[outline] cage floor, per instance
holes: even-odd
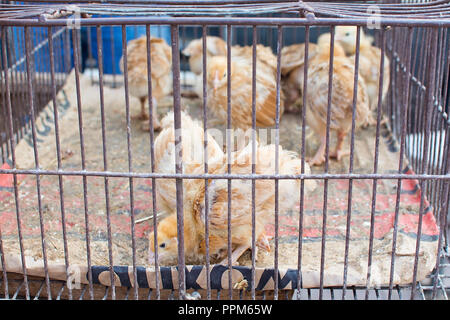
[[[108,183],[112,244],[108,245],[107,215],[104,177],[62,176],[62,197],[57,175],[41,175],[39,179],[41,212],[45,238],[47,268],[51,278],[65,280],[65,263],[81,266],[85,273],[87,264],[98,267],[93,274],[95,283],[110,284],[108,266],[113,264],[117,285],[133,285],[132,274],[133,256],[139,269],[139,287],[154,287],[155,271],[147,262],[148,234],[152,229],[152,221],[148,220],[134,225],[136,245],[134,255],[132,251],[130,182],[133,186],[134,219],[138,220],[152,214],[152,179],[108,177]],[[354,179],[351,205],[350,236],[348,251],[348,272],[347,285],[366,286],[369,261],[370,231],[374,234],[369,286],[381,286],[389,283],[395,210],[397,180],[378,180],[373,224],[371,224],[373,180]],[[349,180],[328,180],[325,259],[324,264],[324,286],[341,286],[344,272]],[[399,285],[412,283],[421,194],[416,180],[404,180],[402,184],[393,283]],[[19,175],[17,188],[21,230],[28,274],[42,276],[44,272],[40,218],[37,191],[37,179],[35,175]],[[314,193],[305,198],[301,257],[302,287],[313,288],[319,285],[323,223],[324,181],[317,181],[318,185]],[[106,132],[108,171],[125,172],[129,171],[124,89],[105,87]],[[80,81],[86,170],[104,171],[103,161],[99,88],[87,77],[82,75]],[[58,97],[62,166],[62,170],[82,170],[75,83],[73,73]],[[7,271],[22,273],[15,198],[12,175],[0,175],[0,227]],[[295,287],[298,261],[299,206],[279,216],[279,237],[278,264],[281,277],[280,288],[291,289]],[[424,198],[425,211],[419,250],[417,280],[422,280],[432,271],[436,262],[438,230],[432,209]],[[38,141],[39,165],[41,169],[58,170],[51,105],[43,111],[36,123]],[[136,172],[150,172],[150,135],[140,129],[141,121],[131,120],[131,148],[132,170]],[[372,173],[375,153],[375,127],[356,132],[354,166],[354,173]],[[398,172],[398,148],[387,127],[383,126],[380,139],[378,168],[380,173]],[[283,148],[301,152],[301,120],[299,114],[284,114],[280,123],[280,142]],[[270,253],[260,251],[256,264],[257,290],[273,289],[274,248],[272,239]],[[35,168],[32,139],[29,135],[16,146],[16,167],[22,169]],[[248,278],[252,252],[248,251],[238,261],[239,265],[232,268],[233,283]],[[187,287],[205,287],[203,267],[190,267]],[[162,269],[160,279],[163,290],[176,287],[176,267]],[[194,117],[201,119],[201,100],[182,98],[183,108]],[[228,274],[224,266],[214,265],[212,270],[218,287],[226,288]],[[330,159],[330,173],[348,173],[349,158],[345,157],[340,163]],[[315,135],[306,128],[306,153],[309,157],[319,145]],[[160,116],[171,109],[172,99],[168,97],[158,111]],[[130,96],[131,116],[139,113],[139,101]],[[274,225],[267,225],[267,233],[274,235]],[[313,172],[323,173],[323,167],[313,167]],[[65,225],[62,221],[61,202],[64,206]],[[89,232],[85,232],[88,218]],[[108,257],[111,248],[112,262]],[[406,165],[404,172],[411,172]],[[64,239],[68,244],[65,252]]]

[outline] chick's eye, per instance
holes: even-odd
[[[161,248],[165,248],[166,244],[164,243],[162,243],[158,246]]]

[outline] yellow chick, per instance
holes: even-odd
[[[326,136],[328,98],[329,67],[330,55],[330,34],[325,34],[319,37],[318,44],[318,53],[310,60],[308,79],[308,92],[306,100],[307,105],[306,118],[307,124],[319,135],[321,143],[319,148],[313,157],[309,161],[310,165],[321,165],[325,160]],[[330,131],[337,132],[337,144],[335,149],[330,152],[330,156],[339,160],[346,154],[343,150],[343,143],[347,133],[351,130],[352,116],[353,90],[354,76],[355,69],[354,64],[349,58],[347,58],[343,49],[338,43],[335,43],[334,51],[331,104],[330,117]],[[370,114],[369,101],[366,86],[362,77],[359,77],[358,82],[356,110],[356,126],[362,125],[367,122]]]
[[[296,111],[295,103],[302,97],[305,60],[305,43],[295,44],[281,48],[281,73],[283,77],[283,88],[286,97],[285,104],[286,112],[291,111],[291,112]],[[315,56],[317,49],[317,45],[313,43],[309,43],[308,50],[308,60]]]
[[[185,258],[187,263],[201,263],[205,257],[205,179],[183,179],[183,205]],[[228,187],[227,180],[211,178],[208,182],[209,242],[210,257],[214,259],[223,259],[227,257],[228,195]],[[232,201],[231,218],[231,238],[232,250],[231,257],[233,264],[251,245],[251,209],[252,203],[251,180],[236,179],[232,181],[231,196]],[[170,215],[159,222],[157,229],[158,249],[158,259],[161,264],[176,264],[178,259],[176,204],[174,193],[175,188],[173,179],[157,179],[161,181],[156,188],[159,204],[161,201]],[[275,200],[274,195],[274,181],[269,179],[260,179],[255,182],[255,216],[256,246],[270,251],[268,238],[265,233],[265,225],[273,220]],[[187,122],[186,131],[183,135],[183,172],[193,174],[203,172],[203,163],[192,163],[191,150],[195,145],[202,144],[203,135],[199,133],[204,131],[197,122],[189,120],[187,115],[183,115],[182,124]],[[172,136],[170,127],[165,127],[155,143],[159,151],[154,153],[160,164],[157,172],[173,172],[175,159],[173,155],[174,143]],[[294,207],[299,200],[300,179],[281,179],[279,183],[279,210],[280,214]],[[275,174],[275,145],[260,146],[256,143],[256,161],[255,166],[256,174]],[[250,174],[252,169],[252,149],[251,144],[239,151],[233,152],[230,161],[232,174]],[[227,172],[228,160],[212,137],[208,144],[208,155],[212,162],[208,162],[209,174],[223,174]],[[301,162],[296,153],[285,150],[280,146],[278,150],[279,154],[279,173],[289,175],[301,173]],[[154,233],[149,235],[149,264],[155,260]],[[306,193],[314,190],[316,183],[312,180],[305,180]],[[305,162],[305,174],[310,172],[309,166]],[[190,135],[185,140],[185,134]],[[191,130],[196,133],[187,133]]]
[[[364,34],[363,30],[361,30],[360,39],[359,73],[363,77],[366,84],[370,108],[372,112],[377,110],[378,103],[381,57],[381,49],[373,45],[372,46],[373,38]],[[342,46],[345,51],[347,56],[354,61],[356,49],[356,45],[357,27],[353,26],[337,26],[335,40]],[[383,81],[382,96],[382,102],[383,102],[388,92],[390,81],[390,62],[387,56],[384,55]],[[376,121],[371,114],[368,124],[375,124]]]
[[[164,39],[151,37],[150,41],[151,49],[151,72],[152,94],[153,118],[153,126],[155,130],[160,130],[160,125],[157,113],[157,106],[163,98],[171,93],[172,89],[172,51]],[[147,39],[145,35],[141,37],[127,42],[127,61],[129,94],[136,97],[141,101],[141,112],[138,118],[144,120],[148,119],[146,108],[146,103],[148,96],[148,82],[147,59]],[[145,121],[141,129],[149,131],[149,124]],[[123,64],[123,57],[119,61],[120,70],[124,73]]]
[[[252,64],[248,62],[248,58],[241,58],[237,56],[231,58],[231,123],[233,128],[239,128],[245,131],[252,127]],[[256,73],[256,127],[269,127],[275,125],[276,115],[276,92],[277,88],[276,77],[271,67],[260,64]],[[207,79],[208,86],[207,91],[208,107],[222,123],[226,123],[227,119],[227,58],[223,56],[217,56],[212,58],[208,64]],[[280,90],[280,103],[279,107],[280,115],[280,119],[284,109],[283,97]]]
[[[185,48],[182,52],[185,56],[189,57],[189,62],[190,70],[197,75],[201,75],[203,68],[203,39],[199,38],[191,41]],[[206,45],[207,61],[213,56],[225,56],[227,51],[227,45],[225,41],[219,37],[213,36],[206,36]]]

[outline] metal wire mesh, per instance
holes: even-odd
[[[279,290],[279,277],[274,277],[274,290],[258,292],[254,285],[247,290],[213,290],[210,284],[211,264],[207,253],[206,264],[207,287],[200,295],[212,299],[448,299],[449,290],[448,213],[450,175],[448,170],[449,140],[449,11],[449,1],[434,1],[422,3],[384,3],[377,6],[380,29],[375,31],[377,45],[390,59],[390,89],[383,105],[380,88],[376,120],[373,172],[354,172],[355,116],[353,112],[350,148],[350,166],[347,172],[334,173],[329,170],[331,106],[331,92],[328,97],[326,147],[324,172],[304,174],[306,133],[302,124],[301,139],[302,172],[298,174],[256,174],[254,166],[249,174],[232,174],[230,164],[225,173],[210,174],[206,160],[204,173],[184,173],[178,153],[174,173],[155,173],[153,121],[150,121],[150,170],[140,172],[133,167],[132,137],[127,60],[128,30],[142,26],[148,43],[154,27],[159,34],[170,29],[170,45],[172,54],[174,129],[181,128],[181,93],[188,84],[186,77],[187,63],[180,58],[180,53],[190,39],[203,38],[203,82],[206,83],[206,35],[216,34],[225,39],[228,49],[235,43],[252,45],[252,65],[256,65],[256,44],[261,42],[272,47],[277,57],[277,89],[275,129],[280,128],[281,73],[280,69],[281,49],[286,43],[313,42],[323,30],[333,33],[336,25],[358,25],[358,35],[371,16],[369,3],[352,3],[219,1],[199,3],[194,7],[188,1],[138,1],[123,3],[119,1],[97,4],[79,3],[75,9],[55,0],[53,5],[27,4],[3,4],[0,15],[2,67],[0,125],[1,162],[11,165],[0,169],[0,175],[11,175],[22,270],[20,276],[6,272],[5,251],[0,237],[3,294],[4,298],[133,299],[172,299],[185,298],[187,281],[185,272],[177,273],[178,287],[168,290],[161,288],[156,272],[155,288],[145,289],[139,286],[138,244],[134,214],[130,214],[131,242],[130,287],[115,286],[112,242],[111,199],[110,179],[123,178],[127,180],[130,210],[135,213],[138,180],[148,178],[155,185],[157,179],[172,178],[176,180],[176,202],[178,245],[178,270],[185,270],[183,187],[187,179],[215,180],[226,179],[229,191],[234,181],[247,179],[252,182],[253,226],[255,211],[255,182],[262,179],[275,181],[275,235],[274,274],[278,274],[279,235],[278,188],[281,180],[301,179],[301,198],[298,243],[297,290]],[[348,181],[346,248],[350,245],[350,223],[355,183],[361,179],[373,181],[369,227],[368,269],[365,288],[347,285],[347,263],[344,268],[343,287],[327,288],[324,284],[324,267],[327,241],[324,235],[321,240],[320,283],[317,289],[302,288],[302,234],[304,183],[314,178],[324,182],[321,235],[326,234],[327,221],[330,217],[328,187],[330,181],[344,179]],[[88,284],[79,289],[69,288],[65,281],[51,279],[48,263],[41,179],[46,176],[57,176],[64,243],[64,273],[67,278],[71,276],[66,225],[64,193],[69,191],[62,180],[68,176],[81,177],[82,195],[82,213],[86,230],[90,229],[90,211],[92,195],[88,187],[88,178],[104,178],[108,244],[105,254],[111,287],[94,284],[91,258],[91,235],[86,231],[85,239]],[[41,169],[37,147],[34,148],[34,168],[17,168],[15,146],[25,137],[35,146],[38,138],[35,123],[37,115],[50,102],[56,105],[57,95],[72,69],[75,73],[80,156],[79,169],[63,168],[58,109],[53,107],[57,169]],[[399,210],[402,183],[416,178],[421,193],[418,219],[412,284],[405,286],[394,285],[395,259]],[[397,180],[389,286],[379,288],[370,286],[372,261],[374,257],[375,214],[377,203],[377,183],[383,180]],[[17,180],[19,175],[35,176],[44,277],[37,279],[27,273],[22,220],[23,203],[18,196],[20,185]],[[101,116],[102,170],[92,170],[87,166],[86,141],[93,138],[85,135],[80,77],[87,69],[98,76],[91,82],[99,86]],[[108,114],[103,101],[104,86],[109,84],[113,87],[123,87],[125,96],[126,150],[126,165],[121,171],[110,167],[106,123]],[[431,206],[440,231],[434,272],[424,281],[417,282],[422,233],[423,217]],[[378,157],[382,132],[381,124],[383,115],[399,147],[398,169],[388,173],[379,171]],[[113,57],[125,56],[123,76],[113,62],[107,75],[105,61],[109,53]],[[252,128],[256,127],[255,89],[257,68],[252,68]],[[231,130],[231,79],[227,81],[227,128]],[[207,92],[203,85],[203,129],[207,128]],[[255,259],[252,255],[249,283],[255,283]],[[105,31],[111,34],[111,48],[102,47]],[[79,28],[71,28],[74,13],[79,14]],[[404,173],[404,155],[408,159],[412,173]],[[227,50],[227,72],[231,73],[231,50]],[[228,222],[228,252],[231,252],[231,224]],[[232,211],[231,192],[228,192],[228,221]],[[225,268],[231,275],[232,265],[229,254]],[[332,79],[333,54],[331,55],[328,79]],[[255,251],[256,241],[253,227],[251,250]],[[119,33],[121,49],[112,44]],[[157,207],[154,187],[152,193],[153,209]],[[308,81],[304,81],[303,100],[307,94]],[[384,68],[381,58],[380,77],[382,86]],[[155,67],[148,62],[148,79]],[[159,269],[157,246],[154,267]],[[148,99],[150,115],[152,120],[152,99]],[[157,226],[158,220],[154,211],[153,227]],[[180,144],[183,137],[177,136],[174,144]],[[233,287],[232,278],[228,276],[228,287]],[[147,49],[147,61],[151,61],[151,52]],[[92,36],[96,36],[96,51],[93,45]],[[152,98],[152,86],[149,82],[148,91]],[[358,66],[359,47],[355,59]],[[353,110],[357,102],[354,92]],[[328,93],[333,91],[330,80]],[[273,143],[280,144],[278,135]],[[232,148],[226,148],[230,158]],[[348,262],[348,248],[344,256]],[[359,75],[355,72],[355,84]],[[303,125],[306,118],[302,112]],[[205,232],[209,232],[206,221]]]

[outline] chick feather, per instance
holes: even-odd
[[[185,56],[189,57],[189,65],[190,69],[195,75],[195,80],[193,90],[196,95],[200,98],[204,97],[203,96],[203,38],[192,40],[185,48],[182,52]],[[211,57],[216,56],[225,56],[227,51],[227,45],[225,41],[221,38],[216,36],[206,36],[206,54],[207,64]]]
[[[373,45],[372,44],[373,39],[360,30],[359,72],[366,84],[369,101],[369,106],[372,111],[377,111],[379,90],[381,55],[381,49]],[[357,28],[353,26],[336,26],[336,40],[343,48],[350,59],[355,60],[356,46]],[[383,102],[389,89],[390,79],[390,62],[388,57],[384,54],[383,78],[382,97],[382,102]],[[374,124],[374,118],[371,116],[368,124]]]
[[[245,58],[235,56],[230,60],[231,76],[231,127],[246,130],[252,127],[252,64]],[[265,65],[258,66],[257,61],[256,84],[256,127],[269,127],[275,125],[276,111],[277,82],[272,67]],[[227,119],[227,97],[228,93],[227,86],[227,58],[223,56],[211,57],[207,70],[207,91],[208,107],[213,113],[222,123],[226,123]],[[280,118],[284,111],[284,104],[281,89],[279,109]]]
[[[231,192],[231,241],[233,250],[232,261],[236,261],[243,252],[252,246],[252,180],[238,179],[232,181]],[[223,258],[227,251],[228,240],[228,185],[227,180],[214,179],[208,186],[208,198],[212,200],[209,204],[210,226],[210,256],[217,258]],[[265,233],[265,226],[274,219],[275,199],[274,195],[275,185],[274,181],[269,179],[256,179],[255,184],[255,234],[257,247],[269,250],[267,237]],[[282,214],[293,208],[299,200],[299,194],[300,180],[279,180],[279,212]],[[256,152],[255,173],[263,175],[275,174],[275,163],[276,145],[263,145],[256,144]],[[247,147],[232,153],[231,161],[231,174],[252,174],[252,147],[250,143]],[[279,145],[279,174],[299,174],[301,170],[301,162],[296,153],[285,150]],[[305,183],[305,192],[310,193],[315,187],[315,182],[308,179]],[[309,166],[305,162],[305,173],[310,174]],[[218,172],[226,172],[227,164],[225,164]],[[196,214],[202,216],[204,215],[203,210],[196,210]],[[205,245],[202,241],[200,253],[204,253]],[[201,200],[204,195],[204,191],[200,193]]]
[[[318,53],[312,58],[309,66],[308,81],[308,91],[314,94],[307,94],[306,101],[307,105],[306,118],[307,123],[321,138],[321,143],[319,148],[314,156],[310,161],[310,165],[321,165],[325,160],[326,133],[327,121],[328,94],[330,59],[330,36],[326,34],[318,38]],[[342,47],[338,43],[334,43],[334,47],[330,120],[330,130],[337,132],[337,142],[336,149],[330,153],[330,156],[340,160],[344,154],[342,150],[344,138],[351,128],[352,120],[353,90],[354,76],[355,70],[354,63],[346,56]],[[369,104],[369,100],[365,83],[362,77],[358,77],[356,109],[355,119],[357,128],[367,122],[370,114]]]
[[[181,112],[182,155],[183,172],[188,173],[204,173],[204,132],[202,127],[185,112]],[[175,173],[175,162],[176,152],[179,152],[179,148],[175,144],[175,138],[176,132],[174,128],[174,117],[173,112],[169,112],[161,121],[161,125],[163,129],[154,141],[155,167],[155,172],[162,173],[171,174]],[[176,194],[175,179],[156,179],[156,184],[157,204],[160,210],[169,214],[176,205]],[[207,152],[208,165],[212,168],[223,161],[223,153],[222,149],[211,135],[207,134],[208,144],[208,154]],[[185,195],[189,195],[190,190],[188,186],[199,182],[199,180],[187,179],[184,182]]]
[[[234,68],[236,76],[232,75],[232,94],[236,98],[232,98],[232,125],[237,128],[246,129],[251,127],[251,89],[253,46],[240,46],[236,45],[231,47],[231,62],[238,67]],[[226,72],[227,60],[227,43],[219,37],[209,36],[206,39],[207,64],[206,68],[207,72],[207,93],[208,105],[222,123],[226,122],[227,117],[226,78],[223,82],[223,72]],[[277,60],[271,49],[261,44],[256,44],[257,86],[257,125],[264,127],[273,126],[275,122]],[[198,97],[203,97],[203,39],[195,39],[183,50],[183,54],[189,57],[190,70],[197,75],[193,90]],[[284,111],[284,95],[281,91],[280,104],[280,116]],[[220,89],[216,91],[214,87],[217,81],[221,82]],[[221,79],[214,80],[216,72],[221,75]],[[234,95],[233,91],[240,89]],[[238,80],[233,81],[234,77]]]
[[[164,248],[160,248],[159,260],[166,264],[175,264],[177,257],[177,228],[176,205],[176,179],[156,179],[155,189],[157,209],[167,216],[158,223],[157,241],[159,245],[163,244]],[[182,167],[183,173],[192,174],[204,173],[204,132],[202,127],[186,113],[181,112],[182,159]],[[176,152],[180,149],[174,144],[177,133],[174,127],[174,112],[169,112],[161,121],[162,130],[154,142],[155,162],[155,172],[170,174],[175,173]],[[198,217],[191,214],[185,214],[184,232],[185,236],[185,250],[187,254],[187,259],[191,260],[197,257],[199,238],[201,234],[198,230],[204,222],[193,220]],[[183,179],[183,185],[184,207],[185,211],[192,210],[199,186],[205,180],[195,179]],[[208,164],[211,171],[222,164],[223,158],[223,151],[212,136],[207,133],[208,144],[207,153]],[[149,262],[154,261],[154,235],[152,232],[149,237]]]
[[[187,263],[201,263],[205,257],[205,179],[183,179],[183,206],[185,257]],[[245,250],[251,247],[252,195],[251,179],[236,179],[232,181],[231,196],[231,230],[232,258],[233,264]],[[208,184],[209,252],[212,259],[221,259],[227,256],[228,182],[222,179],[209,179]],[[157,230],[159,262],[163,264],[173,264],[177,262],[177,224],[174,179],[156,179],[160,181],[156,188],[158,203],[162,203],[170,214],[158,224]],[[274,195],[275,181],[268,179],[256,179],[255,184],[255,227],[257,246],[268,249],[268,240],[265,233],[265,225],[270,222],[273,216],[275,203]],[[183,173],[199,173],[204,171],[203,163],[189,165],[190,157],[184,152],[196,144],[202,144],[203,130],[197,123],[184,114],[182,118],[182,131],[183,123],[187,124],[183,133]],[[158,172],[173,172],[175,158],[172,154],[174,149],[174,141],[171,127],[170,124],[162,130],[156,141],[155,157],[163,164],[156,167]],[[282,213],[294,207],[299,200],[299,191],[300,179],[281,179],[279,183],[279,212]],[[255,166],[256,174],[275,174],[275,145],[256,145],[256,161]],[[228,169],[228,159],[211,136],[208,143],[208,170],[210,174],[225,174]],[[252,147],[249,145],[242,149],[231,153],[230,161],[232,174],[250,174],[252,170]],[[279,146],[279,174],[299,174],[301,170],[301,161],[295,152],[288,151]],[[154,232],[149,235],[149,263],[154,259]],[[311,192],[315,187],[314,180],[305,180],[306,192]],[[309,165],[305,163],[305,174],[310,172]],[[161,121],[164,127],[167,117]]]
[[[155,37],[150,37],[151,63],[151,79],[153,114],[153,123],[155,130],[159,129],[160,126],[157,114],[157,106],[163,98],[171,93],[172,87],[172,51],[164,39]],[[146,112],[146,101],[148,97],[147,41],[146,35],[136,39],[130,40],[127,44],[127,63],[129,94],[140,99],[141,107],[141,112],[140,117],[143,121],[149,118]],[[120,70],[124,73],[123,55],[119,62]],[[144,131],[150,128],[146,121],[143,126]]]
[[[198,75],[202,75],[203,65],[203,38],[192,40],[185,48],[182,52],[184,55],[189,57],[189,65],[191,71]],[[206,46],[207,60],[213,56],[222,56],[226,55],[227,49],[227,44],[222,38],[214,36],[206,36]]]
[[[302,82],[304,77],[305,55],[305,43],[295,44],[281,48],[281,72],[283,79],[283,89],[286,97],[285,104],[286,111],[295,111],[296,107],[294,105],[302,96],[303,86]],[[308,61],[317,54],[317,45],[313,43],[309,43],[308,48]]]

